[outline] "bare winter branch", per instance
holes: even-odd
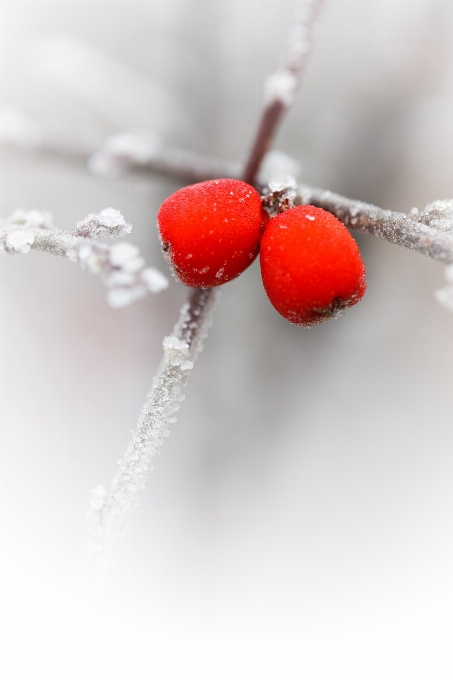
[[[73,233],[54,229],[52,215],[35,210],[17,210],[9,219],[4,221],[0,230],[0,251],[9,254],[26,254],[32,249],[68,258],[72,262],[76,262],[94,274],[98,274],[108,289],[107,297],[110,304],[115,307],[121,307],[150,293],[157,293],[168,287],[168,279],[156,269],[145,266],[145,262],[135,245],[121,241],[110,246],[94,240],[105,234],[114,237],[122,236],[131,231],[131,227],[118,210],[108,208],[97,214],[91,214],[77,225]]]
[[[296,203],[308,203],[322,208],[332,213],[347,226],[417,252],[445,264],[453,263],[453,200],[437,201],[428,205],[423,212],[413,209],[409,215],[380,208],[363,202],[349,199],[333,192],[304,185],[300,185]]]
[[[310,51],[314,25],[323,0],[299,0],[295,17],[290,32],[286,52],[281,66],[275,73],[268,77],[265,83],[265,99],[266,105],[263,111],[257,132],[243,175],[244,180],[252,185],[262,161],[271,144],[281,119],[285,112],[293,103],[297,90],[300,77]]]
[[[104,567],[110,560],[113,549],[124,533],[130,513],[139,502],[139,496],[152,468],[153,460],[167,435],[169,425],[175,420],[174,415],[184,397],[184,390],[195,361],[201,350],[212,319],[212,312],[219,295],[219,289],[192,289],[187,302],[183,307],[172,335],[163,340],[164,354],[149,394],[140,414],[137,427],[123,459],[108,491],[101,486],[94,487],[91,502],[89,560],[94,560],[96,567]]]

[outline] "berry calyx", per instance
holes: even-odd
[[[251,264],[258,254],[261,235],[269,218],[262,207],[260,195],[252,186],[236,179],[221,179],[207,181],[184,187],[167,198],[160,207],[157,217],[157,224],[164,253],[175,274],[185,285],[204,288],[223,284],[237,277]]]
[[[343,310],[358,303],[366,291],[365,269],[357,244],[343,224],[335,217],[322,209],[307,205],[302,205],[280,214],[270,220],[261,239],[260,259],[263,284],[269,300],[278,312],[293,324],[309,327],[340,315]]]

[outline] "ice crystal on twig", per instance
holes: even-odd
[[[74,235],[88,238],[97,239],[104,235],[114,238],[122,236],[131,232],[132,226],[126,222],[120,211],[112,208],[107,208],[96,214],[92,213],[83,220],[77,223],[77,227],[74,231]]]
[[[446,199],[444,200],[437,200],[428,204],[422,212],[419,212],[416,208],[411,210],[411,216],[417,221],[432,227],[440,231],[453,233],[453,199]]]
[[[142,409],[135,432],[108,491],[100,484],[93,489],[89,516],[91,521],[90,532],[89,559],[94,561],[96,567],[102,567],[110,561],[113,549],[124,534],[131,511],[138,505],[140,493],[152,469],[154,458],[168,433],[168,426],[175,420],[174,416],[183,398],[185,388],[195,361],[202,349],[203,343],[212,319],[212,312],[219,295],[218,289],[192,289],[188,301],[183,307],[178,321],[171,336],[165,338],[163,342],[164,354],[158,371],[153,380],[151,390]]]
[[[48,212],[17,210],[8,219],[3,221],[0,230],[0,251],[12,254],[26,254],[32,249],[39,250],[52,254],[66,257],[92,273],[98,274],[108,289],[107,298],[112,307],[121,307],[143,297],[148,293],[158,293],[168,287],[168,279],[156,269],[146,266],[135,245],[122,241],[111,246],[94,240],[105,234],[114,237],[130,233],[131,227],[119,211],[109,207],[96,214],[91,214],[78,224],[73,232],[62,231],[54,229],[52,216]]]

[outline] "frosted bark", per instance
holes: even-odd
[[[202,349],[203,343],[212,320],[212,312],[219,295],[219,289],[191,289],[188,300],[182,308],[179,319],[171,335],[163,340],[164,355],[141,413],[130,443],[108,490],[100,485],[93,489],[90,514],[90,536],[88,560],[98,568],[106,566],[111,560],[113,550],[124,535],[131,511],[139,504],[139,497],[152,468],[154,459],[169,432],[169,425],[176,420],[174,416],[184,396],[184,391],[195,361]]]
[[[123,240],[112,245],[96,242],[99,237],[106,235],[114,238],[129,233],[131,228],[119,211],[112,208],[108,208],[98,213],[89,215],[71,232],[54,229],[51,213],[34,210],[16,210],[9,219],[3,221],[0,230],[0,252],[8,254],[27,254],[32,249],[64,257],[99,276],[108,289],[107,298],[112,307],[121,307],[143,297],[148,293],[158,293],[168,287],[168,280],[162,273],[152,267],[147,267],[136,246]]]
[[[346,198],[333,192],[304,185],[299,187],[296,203],[308,203],[322,208],[333,214],[345,225],[414,251],[443,263],[448,264],[453,263],[453,200],[437,201],[430,204],[420,213],[415,207],[409,215],[380,208],[363,202]]]

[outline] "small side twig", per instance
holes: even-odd
[[[168,280],[162,273],[152,267],[146,267],[137,247],[130,243],[121,241],[110,246],[96,241],[100,236],[107,235],[114,238],[129,233],[131,228],[119,211],[109,208],[97,214],[91,214],[78,224],[73,232],[54,229],[52,215],[35,210],[18,210],[0,227],[0,252],[8,254],[26,254],[32,250],[38,250],[50,254],[65,257],[72,262],[79,263],[82,267],[99,276],[108,289],[107,297],[111,306],[118,307],[124,306],[135,300],[143,297],[148,293],[158,293],[168,287]]]

